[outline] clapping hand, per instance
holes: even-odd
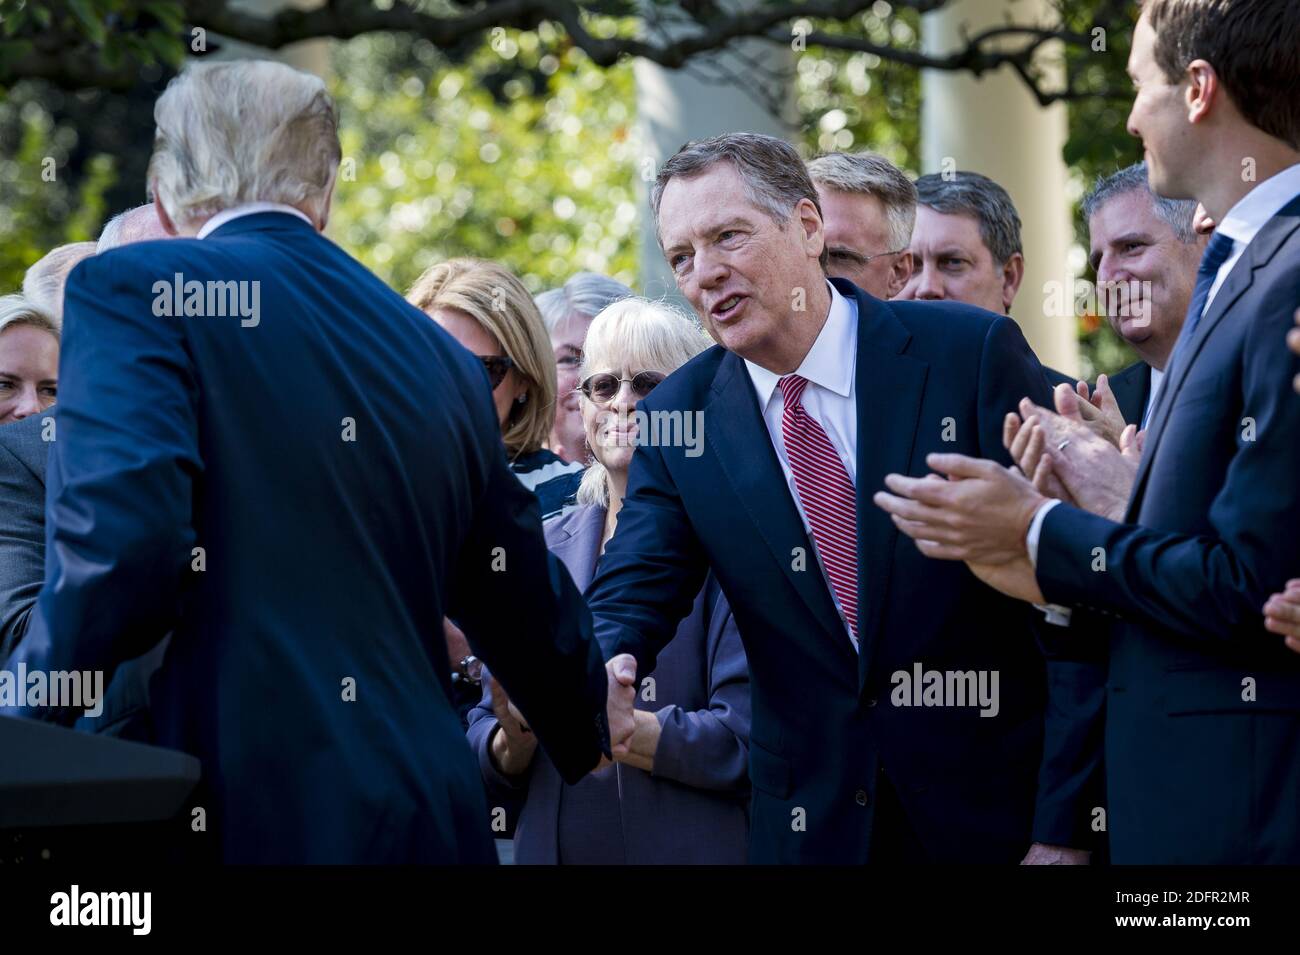
[[[1043,603],[1026,550],[1025,537],[1033,515],[1046,500],[1022,474],[993,462],[954,454],[930,454],[926,464],[940,474],[919,479],[892,473],[884,479],[889,492],[876,492],[872,501],[890,514],[896,526],[915,541],[919,550],[929,558],[965,561],[975,575],[994,588],[1017,599]]]
[[[1041,494],[1061,500],[1113,520],[1122,520],[1141,459],[1142,437],[1133,425],[1126,425],[1120,433],[1118,445],[1113,445],[1084,421],[1082,407],[1086,404],[1079,394],[1062,385],[1055,392],[1056,412],[1040,407],[1027,398],[1021,401],[1020,415],[1009,414],[1004,422],[1004,443],[1021,470]]]
[[[1080,419],[1096,434],[1118,448],[1120,444],[1120,437],[1126,425],[1117,400],[1110,388],[1108,377],[1104,374],[1098,376],[1095,388],[1090,395],[1087,383],[1082,381],[1077,383],[1075,393],[1082,400],[1077,403]],[[1060,403],[1054,395],[1054,400],[1059,409]]]

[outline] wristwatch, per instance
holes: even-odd
[[[459,670],[454,676],[472,685],[481,685],[483,664],[475,655],[468,655],[459,662]]]

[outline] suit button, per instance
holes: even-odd
[[[868,804],[869,800],[868,794],[865,790],[859,789],[855,794],[855,800],[858,805],[864,807]]]
[[[878,699],[874,697],[867,699],[867,707],[872,708],[876,707],[878,703]]]

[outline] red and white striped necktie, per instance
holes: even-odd
[[[820,556],[840,606],[855,638],[858,634],[857,610],[858,590],[855,489],[843,463],[820,424],[807,414],[800,400],[809,380],[797,375],[788,375],[777,381],[783,395],[782,434],[787,459]]]

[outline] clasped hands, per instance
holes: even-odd
[[[613,760],[648,769],[658,737],[659,723],[652,714],[635,711],[636,679],[636,659],[629,654],[619,654],[607,661],[607,715]],[[490,739],[491,758],[505,775],[520,775],[528,768],[536,752],[537,740],[523,714],[510,699],[498,680],[492,676],[491,681],[493,712],[500,728]],[[611,760],[602,756],[593,771],[612,765]]]
[[[920,479],[892,473],[884,479],[888,491],[877,492],[873,499],[929,558],[965,561],[978,578],[1007,595],[1035,603],[1044,603],[1027,550],[1027,535],[1035,513],[1052,497],[1119,521],[1123,516],[1141,456],[1141,439],[1134,425],[1125,426],[1105,375],[1100,377],[1094,395],[1082,381],[1074,390],[1062,383],[1054,392],[1055,411],[1038,406],[1027,398],[1021,401],[1019,414],[1009,413],[1004,421],[1003,440],[1016,465],[1009,468],[992,461],[955,454],[930,454],[926,464],[937,472]]]

